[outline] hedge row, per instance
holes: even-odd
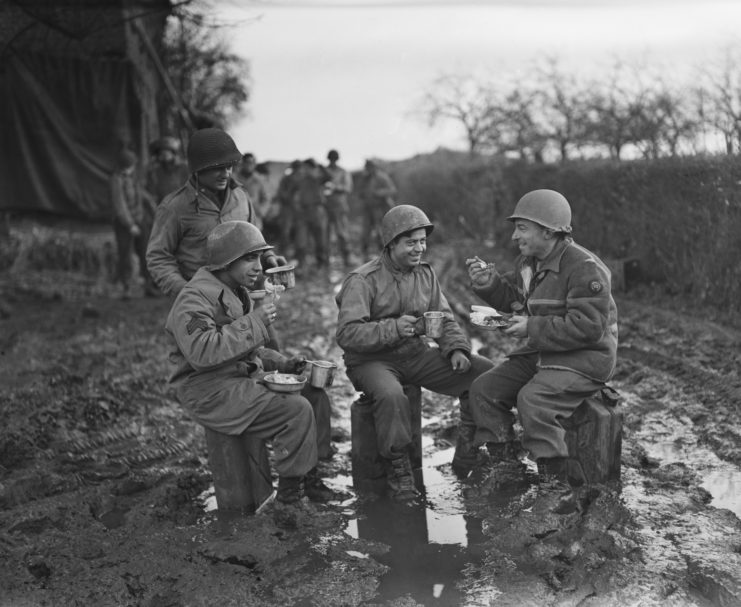
[[[504,246],[512,230],[506,219],[521,195],[532,189],[551,188],[562,192],[571,202],[575,240],[606,258],[639,258],[643,276],[650,280],[664,283],[670,292],[728,311],[741,311],[741,170],[737,157],[699,157],[628,162],[588,162],[557,165],[502,164],[480,159],[442,159],[434,155],[425,161],[399,163],[391,169],[400,189],[400,200],[412,202],[424,208],[444,231],[463,233]]]

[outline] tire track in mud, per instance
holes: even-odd
[[[681,412],[693,422],[695,432],[701,440],[707,443],[718,456],[737,465],[741,465],[741,435],[738,430],[741,426],[741,380],[736,373],[723,373],[702,368],[685,360],[656,351],[648,351],[632,346],[619,346],[618,358],[670,375],[671,379],[681,391],[696,400],[695,404],[688,406]]]
[[[138,426],[97,431],[82,438],[67,437],[53,444],[41,452],[37,465],[30,466],[21,473],[0,483],[0,507],[16,507],[32,501],[55,495],[73,492],[85,486],[99,484],[109,480],[125,479],[133,475],[150,474],[160,475],[180,467],[184,461],[192,466],[193,457],[206,448],[197,444],[203,437],[198,433],[189,435],[185,440],[167,432],[143,432]]]

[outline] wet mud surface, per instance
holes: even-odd
[[[347,499],[326,504],[307,504],[295,521],[280,520],[271,510],[249,517],[224,517],[216,510],[203,430],[189,420],[164,384],[169,369],[161,327],[169,305],[165,298],[120,300],[72,275],[45,274],[22,278],[0,274],[3,307],[0,322],[0,600],[2,606],[311,606],[506,606],[741,605],[741,332],[688,310],[676,311],[631,293],[618,295],[621,343],[615,386],[624,399],[622,482],[581,490],[575,509],[563,515],[551,512],[563,497],[557,488],[536,484],[532,464],[515,470],[480,470],[462,482],[449,469],[455,440],[456,404],[446,397],[423,393],[423,469],[425,504],[413,509],[354,492],[350,459],[350,406],[357,396],[340,367],[332,387],[334,459],[320,465],[329,485],[348,493]],[[281,297],[279,332],[286,352],[341,363],[341,354],[334,342],[334,292],[342,275],[338,266],[328,275],[298,272],[297,287]],[[477,302],[467,292],[453,252],[442,251],[433,260],[458,310]],[[474,329],[463,321],[479,349],[496,361],[515,345],[501,333]]]

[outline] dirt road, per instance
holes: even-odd
[[[116,299],[82,277],[59,274],[12,276],[0,274],[0,384],[3,388],[0,412],[0,606],[15,606],[315,606],[664,605],[741,605],[741,333],[695,311],[674,312],[646,297],[619,295],[621,346],[618,372],[613,384],[625,398],[622,485],[595,489],[584,512],[557,516],[548,511],[553,497],[533,484],[504,490],[485,478],[459,483],[449,471],[456,409],[450,400],[425,394],[425,508],[413,511],[355,497],[309,511],[296,529],[281,527],[268,515],[223,521],[214,510],[203,432],[186,417],[164,383],[168,371],[166,346],[161,329],[168,306],[166,299]],[[336,269],[327,277],[299,276],[299,286],[281,299],[281,334],[289,352],[340,361],[340,353],[333,341],[336,312],[332,298],[341,274]],[[341,371],[332,389],[334,438],[340,453],[323,470],[333,486],[351,491],[349,407],[356,395]],[[432,260],[460,301],[474,303],[456,277],[453,246]],[[495,360],[513,346],[499,333],[471,333],[477,344]]]

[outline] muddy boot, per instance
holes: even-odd
[[[302,497],[302,477],[279,477],[278,486],[276,497],[276,501],[285,504],[294,504],[300,501]]]
[[[451,466],[453,471],[460,480],[467,478],[473,468],[477,465],[479,458],[479,448],[473,442],[472,437],[466,436],[464,432],[460,432],[457,441],[454,455]]]
[[[557,481],[568,485],[567,464],[567,458],[563,457],[555,457],[553,458],[538,458],[536,462],[538,471],[539,483]]]
[[[507,441],[505,442],[487,442],[486,446],[490,459],[491,464],[495,465],[502,462],[517,462],[519,461],[517,457],[518,447],[516,443],[512,441]]]
[[[420,495],[419,491],[415,487],[409,456],[405,454],[390,460],[389,461],[387,477],[388,495],[395,501],[402,503],[407,503],[414,502],[419,499]]]
[[[568,478],[567,465],[567,458],[561,457],[553,458],[538,458],[536,462],[538,471],[538,478],[539,484],[548,490],[558,494],[555,504],[549,511],[555,514],[566,515],[581,510],[578,493],[575,489],[570,486]]]
[[[304,491],[309,500],[317,502],[325,502],[346,499],[349,495],[342,492],[335,491],[326,485],[320,477],[316,467],[308,472],[304,480]]]
[[[489,461],[481,470],[483,486],[491,490],[512,489],[529,484],[526,475],[526,465],[518,459],[519,443],[515,441],[507,441],[505,442],[487,442],[486,446],[489,457]]]
[[[298,523],[302,508],[302,485],[303,477],[279,477],[278,487],[274,501],[266,506],[263,511],[272,517],[274,524],[278,527],[285,529],[297,529]]]

